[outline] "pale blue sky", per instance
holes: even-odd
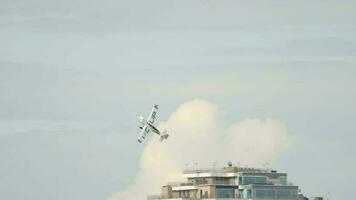
[[[351,153],[355,151],[356,77],[356,3],[349,1],[233,1],[185,1],[115,1],[79,0],[50,1],[0,0],[0,199],[105,199],[113,192],[124,188],[132,181],[138,167],[138,160],[143,147],[136,143],[137,132],[136,116],[146,113],[153,103],[159,103],[161,107],[160,119],[164,120],[183,102],[198,97],[213,102],[226,112],[226,122],[238,121],[250,117],[264,118],[271,117],[284,122],[291,133],[297,134],[302,138],[297,145],[275,162],[273,167],[289,172],[289,179],[309,195],[325,195],[328,191],[333,199],[350,199],[356,187],[355,173],[356,159]]]

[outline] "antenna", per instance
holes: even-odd
[[[197,165],[198,167],[198,162],[195,162],[195,170],[197,174],[198,177],[200,173],[200,170],[199,172]]]
[[[327,191],[327,195],[326,196],[327,200],[330,200],[330,193],[331,192]]]

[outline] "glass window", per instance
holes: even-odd
[[[267,177],[257,176],[246,176],[242,177],[242,185],[257,184],[263,184],[267,183]]]
[[[271,189],[256,189],[255,192],[255,197],[259,199],[275,199],[275,190]]]
[[[216,188],[216,198],[234,198],[235,196],[235,189],[233,188]]]
[[[250,189],[244,189],[242,195],[243,193],[243,199],[250,199],[252,197],[252,193]]]
[[[195,181],[196,184],[199,185],[203,184],[207,184],[209,182],[204,178],[196,178]]]
[[[255,183],[258,184],[263,184],[267,183],[267,178],[265,177],[255,177]]]
[[[248,185],[253,183],[254,182],[254,178],[252,177],[243,177],[243,185]]]
[[[257,189],[253,190],[254,197],[252,198],[257,199],[276,199],[291,200],[295,200],[297,195],[297,190],[295,189],[274,189],[270,188],[272,189]],[[245,196],[244,197],[245,199]]]
[[[279,189],[275,192],[277,192],[277,198],[280,199],[295,199],[297,195],[297,190],[295,189]]]
[[[287,185],[287,177],[285,176],[281,176],[277,179],[279,179],[279,184],[283,185]]]

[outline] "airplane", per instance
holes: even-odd
[[[138,139],[139,144],[140,143],[144,142],[143,141],[150,131],[151,131],[159,135],[160,136],[159,141],[161,142],[169,137],[169,136],[166,132],[166,130],[160,131],[153,125],[155,121],[157,112],[158,110],[158,105],[154,105],[152,110],[150,114],[147,119],[146,121],[143,116],[138,117],[139,123],[139,128],[142,129],[142,130]]]

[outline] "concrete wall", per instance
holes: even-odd
[[[178,191],[172,191],[172,194],[171,198],[185,198],[189,199],[189,198],[193,199],[198,198],[198,194],[197,190],[180,190]]]
[[[169,185],[165,185],[167,186],[162,186],[161,191],[161,197],[164,198],[172,198],[172,187]]]
[[[198,195],[196,196],[199,198],[215,198],[215,186],[208,185],[210,186],[199,186],[197,192]]]

